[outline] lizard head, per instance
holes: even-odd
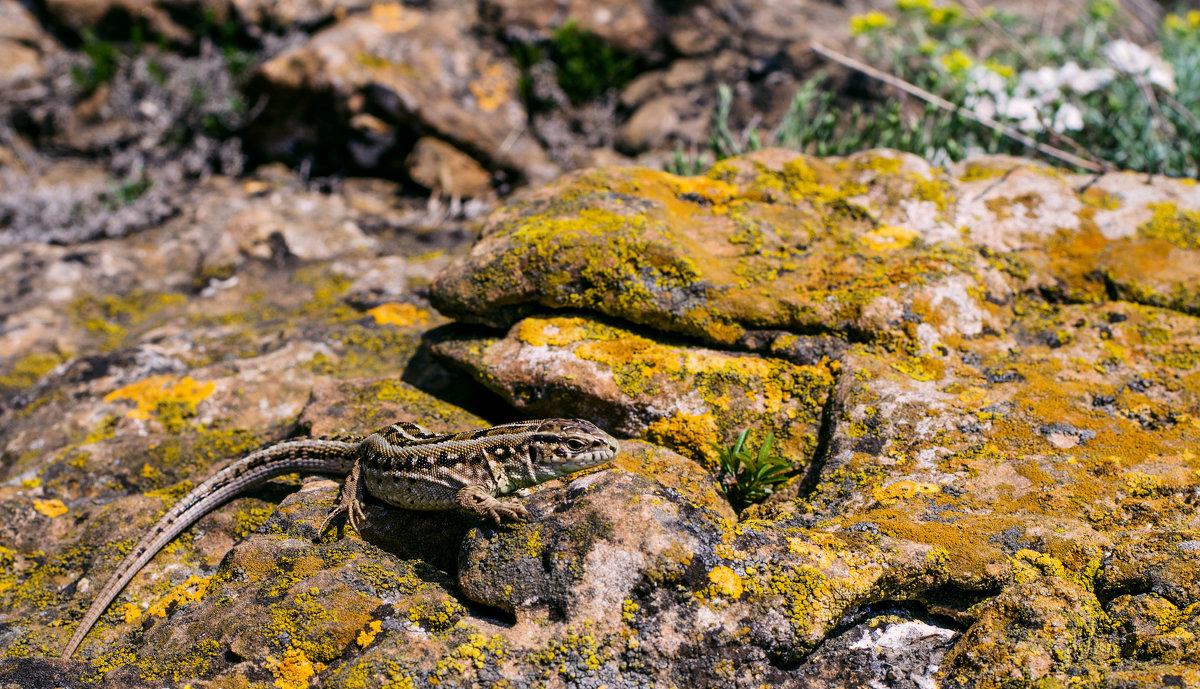
[[[619,445],[615,439],[592,423],[581,419],[548,419],[539,421],[528,440],[530,457],[541,480],[562,476],[609,462],[618,453]]]

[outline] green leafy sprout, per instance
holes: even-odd
[[[739,513],[752,504],[759,503],[771,495],[777,486],[791,477],[792,463],[786,458],[776,453],[774,445],[775,440],[772,433],[768,433],[757,453],[752,452],[746,443],[750,430],[746,429],[741,432],[733,445],[724,447],[714,444],[717,451],[722,477],[719,485],[735,511]]]

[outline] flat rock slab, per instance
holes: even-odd
[[[433,302],[442,313],[460,320],[505,328],[542,308],[586,309],[666,332],[693,336],[715,344],[785,349],[780,337],[829,333],[856,340],[914,342],[921,347],[1007,328],[1014,294],[1035,288],[1075,300],[1106,301],[1112,290],[1127,300],[1197,313],[1200,290],[1200,187],[1174,180],[1113,173],[1094,180],[1004,158],[979,158],[949,170],[935,169],[914,156],[884,151],[865,152],[845,159],[819,160],[780,150],[766,150],[718,163],[705,176],[685,178],[647,169],[605,169],[575,173],[524,196],[493,215],[473,251],[437,278]]]
[[[505,338],[456,338],[452,329],[432,337],[434,353],[469,370],[479,381],[531,416],[580,416],[595,419],[622,435],[647,439],[690,456],[714,471],[718,468],[716,447],[733,444],[742,429],[751,429],[750,442],[757,447],[772,432],[781,451],[801,470],[808,465],[816,448],[818,431],[834,380],[832,366],[827,363],[805,367],[780,359],[678,344],[661,343],[631,330],[583,317],[530,317],[516,324]]]

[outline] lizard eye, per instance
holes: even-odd
[[[576,452],[584,449],[588,444],[582,440],[575,438],[573,438],[566,441],[566,444],[569,449]]]

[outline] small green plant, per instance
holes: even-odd
[[[85,91],[89,92],[93,91],[102,84],[107,83],[115,76],[120,66],[120,52],[116,44],[110,41],[98,39],[94,33],[85,29],[82,33],[82,51],[87,59],[86,64],[72,67],[71,72],[72,81]]]
[[[130,205],[153,187],[153,183],[144,171],[139,175],[113,184],[107,198],[107,206],[111,210]]]
[[[572,19],[555,30],[550,40],[542,43],[518,43],[511,46],[511,55],[522,72],[518,88],[530,111],[546,110],[554,104],[537,101],[533,93],[531,71],[540,63],[547,61],[553,63],[559,87],[573,105],[579,105],[596,99],[610,89],[619,88],[629,81],[637,72],[634,60],[611,46],[592,32],[582,29]]]
[[[735,511],[739,513],[750,505],[761,502],[771,495],[775,488],[789,478],[792,470],[791,462],[775,452],[773,434],[769,432],[757,453],[752,452],[746,444],[749,428],[740,433],[734,445],[723,447],[715,445],[722,474],[720,485],[726,497]]]

